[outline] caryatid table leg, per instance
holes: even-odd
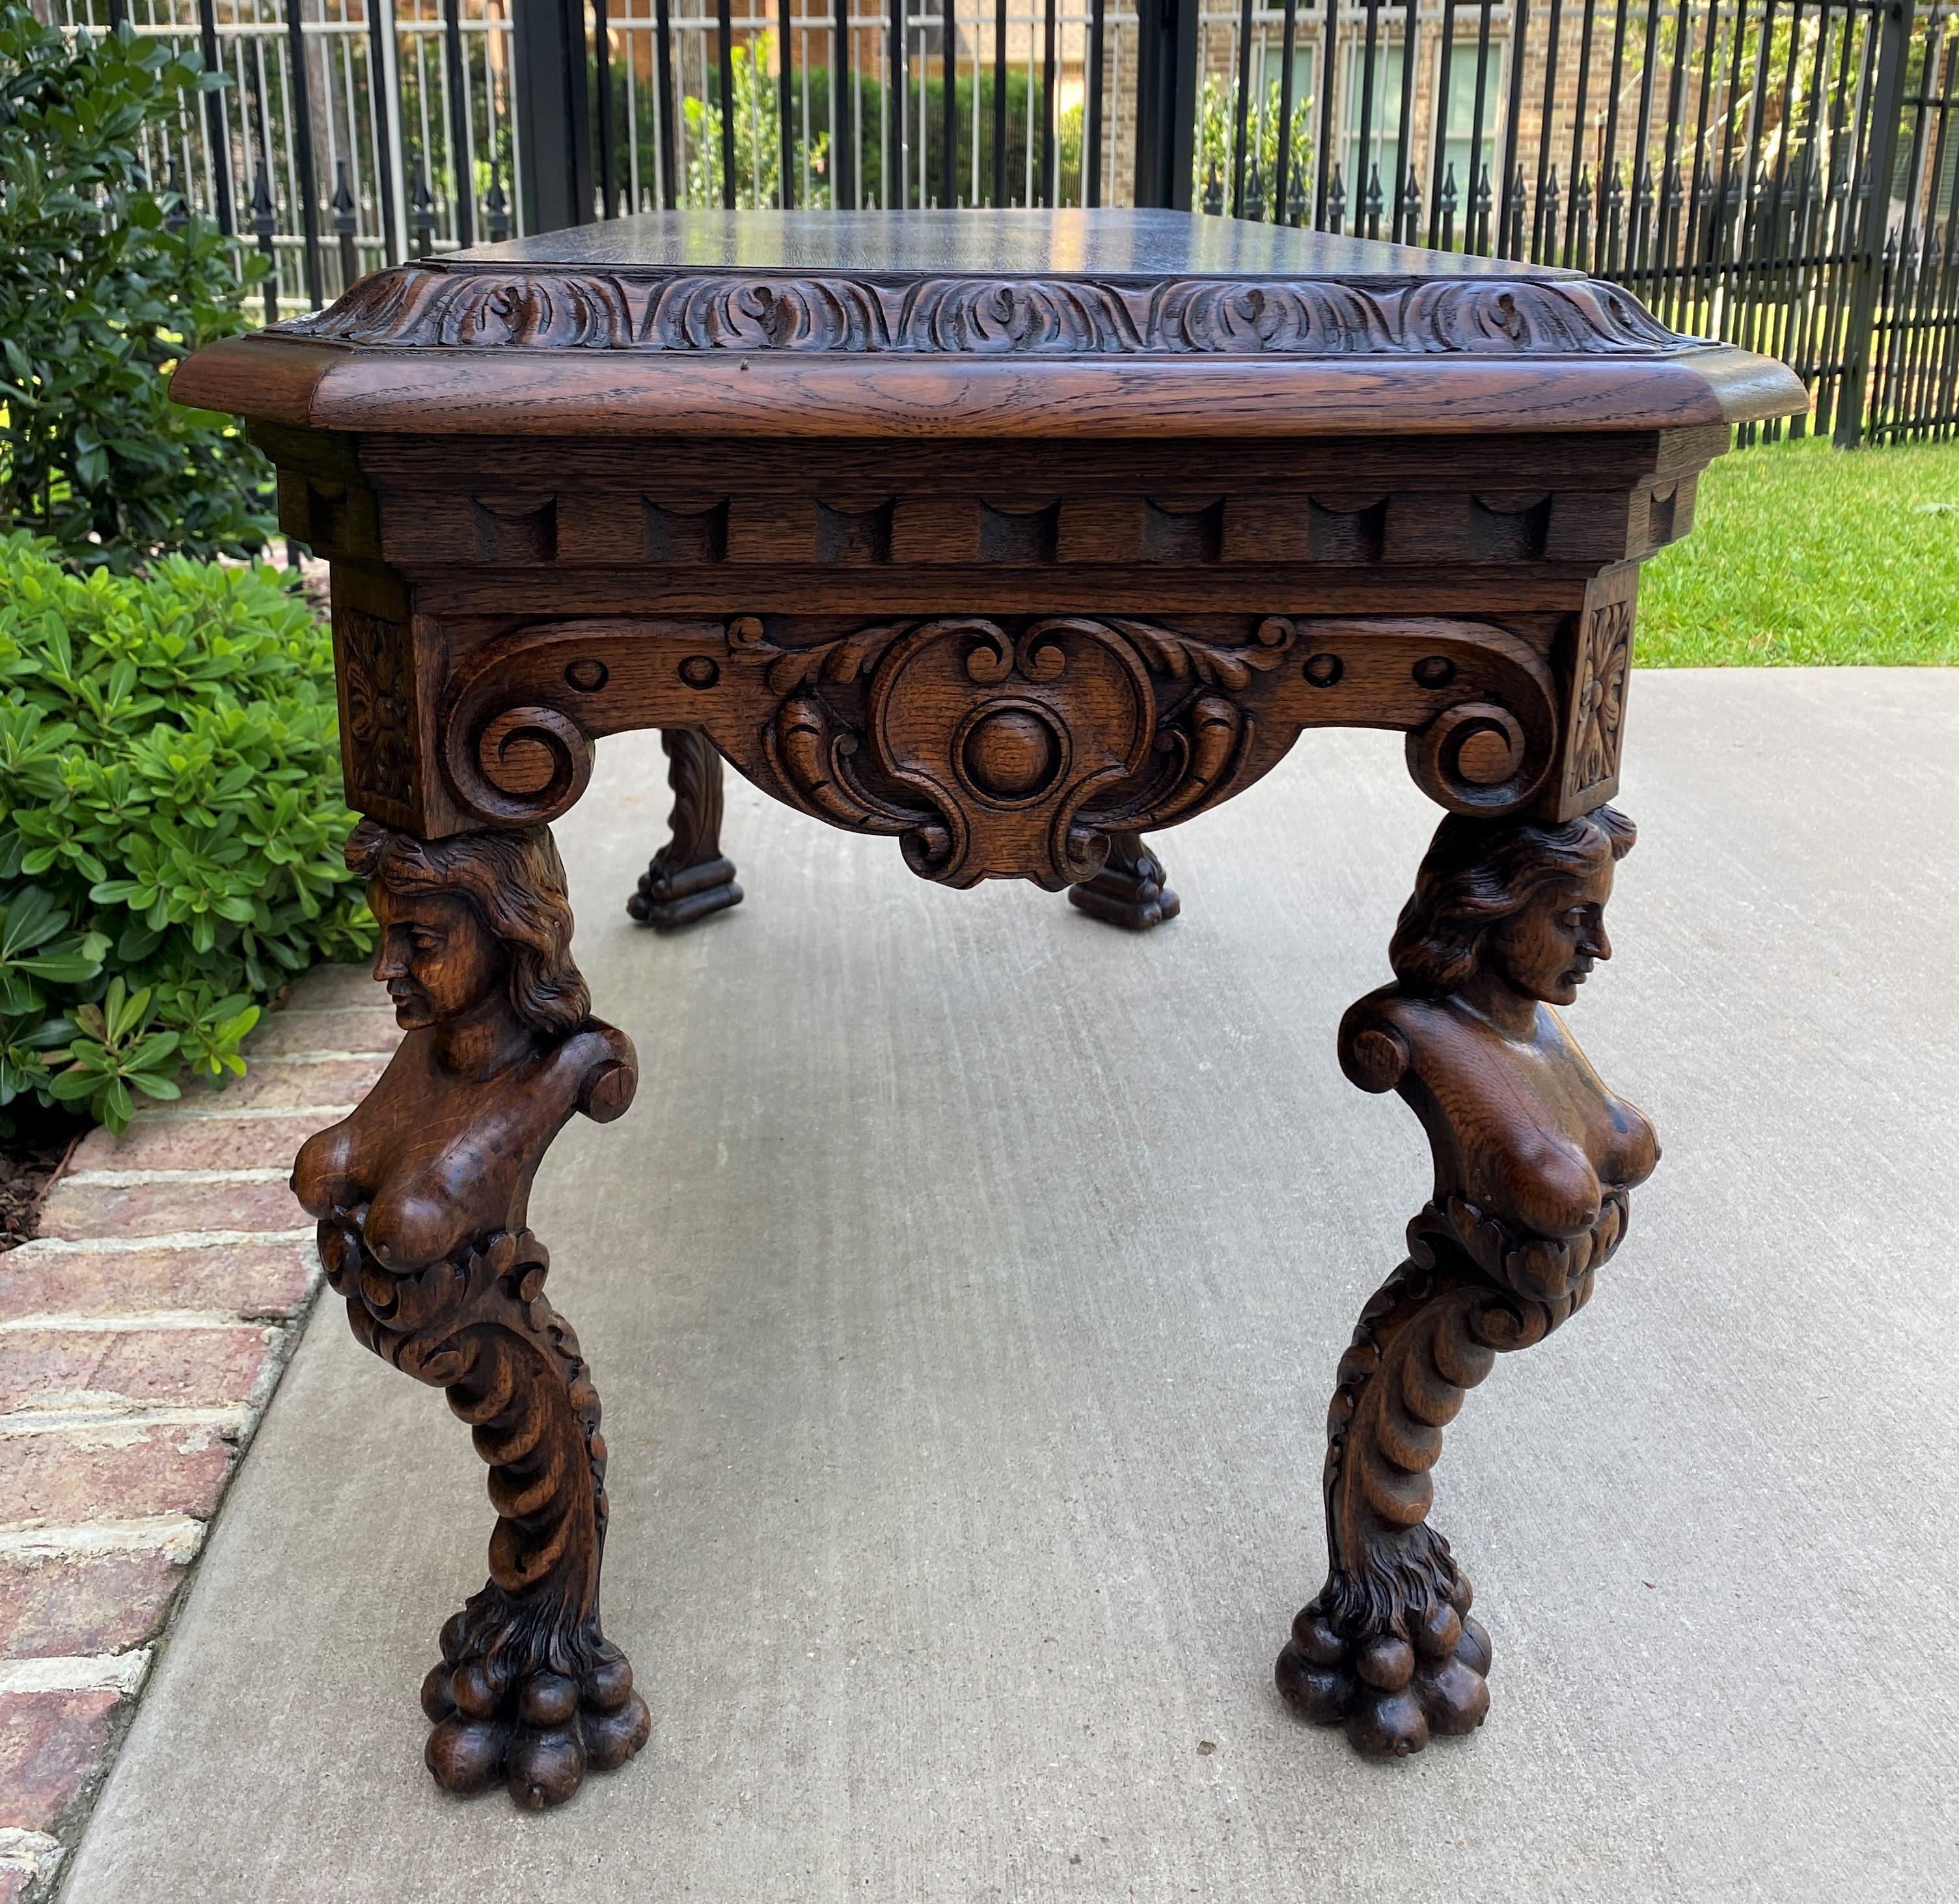
[[[1659,1154],[1651,1124],[1605,1086],[1558,1017],[1596,961],[1611,955],[1603,919],[1615,863],[1634,844],[1632,823],[1606,806],[1561,825],[1449,818],[1439,828],[1389,949],[1396,981],[1353,1006],[1340,1028],[1340,1061],[1350,1080],[1370,1092],[1396,1089],[1422,1120],[1434,1152],[1435,1193],[1408,1228],[1409,1257],[1364,1308],[1329,1412],[1324,1485],[1331,1571],[1322,1591],[1298,1615],[1275,1670],[1279,1691],[1309,1719],[1344,1724],[1352,1744],[1371,1755],[1419,1751],[1433,1733],[1466,1733],[1487,1714],[1490,1640],[1470,1613],[1471,1589],[1442,1536],[1427,1524],[1443,1429],[1501,1352],[1534,1345],[1581,1306],[1624,1232],[1630,1190],[1649,1176]]]
[[[661,733],[674,803],[669,818],[669,840],[656,854],[626,904],[633,919],[661,928],[674,928],[738,904],[743,897],[732,863],[722,853],[719,835],[723,813],[723,765],[720,755],[703,734],[689,729],[665,729]]]
[[[571,1797],[589,1767],[616,1767],[645,1743],[651,1721],[625,1658],[602,1633],[598,1603],[608,1502],[598,1398],[574,1333],[543,1294],[549,1257],[525,1224],[529,1185],[550,1143],[575,1113],[605,1123],[624,1114],[637,1080],[633,1047],[623,1033],[589,1016],[586,986],[569,955],[571,916],[555,846],[544,827],[423,841],[366,821],[350,841],[348,861],[367,876],[382,938],[373,975],[386,984],[406,1035],[375,1089],[349,1117],[308,1140],[296,1162],[293,1187],[318,1224],[322,1260],[359,1340],[407,1374],[444,1391],[490,1468],[489,1492],[497,1514],[487,1585],[443,1627],[440,1663],[427,1676],[422,1704],[434,1724],[425,1756],[442,1785],[466,1794],[503,1780],[519,1802],[535,1809]]]

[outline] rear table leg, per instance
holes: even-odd
[[[1068,888],[1069,901],[1093,916],[1133,930],[1146,930],[1176,917],[1181,906],[1178,896],[1167,888],[1166,872],[1160,860],[1145,844],[1140,834],[1118,832],[1110,834],[1110,851],[1104,869],[1093,879]]]
[[[675,801],[669,818],[670,838],[652,859],[627,905],[631,917],[660,929],[676,927],[739,903],[744,894],[735,879],[735,866],[721,852],[719,838],[722,810],[722,761],[706,737],[691,729],[666,729],[662,734],[662,745],[668,758],[668,783]]]

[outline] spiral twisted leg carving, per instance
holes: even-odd
[[[670,840],[658,850],[626,904],[633,919],[665,930],[677,927],[739,903],[743,897],[733,864],[721,851],[719,837],[723,810],[723,768],[720,755],[703,735],[691,729],[665,729],[662,733],[662,746],[668,759],[668,784],[675,799],[669,819]]]
[[[1166,869],[1137,832],[1117,832],[1110,834],[1109,857],[1102,870],[1093,878],[1068,887],[1070,902],[1092,916],[1132,930],[1145,930],[1177,917],[1181,907],[1178,895],[1168,887]]]
[[[549,1257],[531,1232],[497,1234],[464,1256],[404,1275],[391,1274],[364,1247],[365,1209],[338,1211],[319,1227],[329,1284],[347,1300],[352,1331],[363,1344],[414,1378],[442,1388],[489,1469],[488,1492],[498,1517],[490,1546],[490,1580],[443,1628],[440,1661],[424,1681],[421,1704],[433,1725],[425,1757],[438,1782],[459,1794],[479,1792],[502,1777],[517,1801],[537,1809],[571,1797],[589,1768],[616,1768],[646,1742],[651,1719],[624,1657],[601,1631],[598,1588],[608,1511],[599,1400],[573,1332],[542,1293]]]
[[[1351,1743],[1369,1755],[1419,1751],[1432,1734],[1464,1734],[1481,1724],[1488,1709],[1489,1636],[1469,1613],[1472,1593],[1444,1537],[1427,1523],[1434,1492],[1429,1473],[1442,1454],[1443,1430],[1492,1368],[1497,1353],[1539,1342],[1589,1295],[1590,1276],[1555,1302],[1527,1301],[1497,1284],[1459,1251],[1415,1232],[1410,1256],[1367,1303],[1340,1368],[1329,1413],[1324,1484],[1331,1571],[1324,1588],[1297,1616],[1275,1670],[1278,1689],[1294,1708],[1316,1723],[1344,1723]]]

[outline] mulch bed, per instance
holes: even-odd
[[[29,1099],[17,1099],[8,1109],[14,1127],[11,1135],[0,1138],[0,1254],[9,1251],[35,1236],[40,1207],[49,1185],[59,1174],[71,1150],[90,1127],[88,1119],[60,1106],[42,1108]]]

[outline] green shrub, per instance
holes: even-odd
[[[354,817],[342,801],[329,634],[270,570],[162,558],[144,579],[66,571],[52,545],[17,532],[0,541],[0,1108],[21,1095],[81,1104],[115,1130],[127,1124],[136,1095],[175,1096],[169,1075],[183,1063],[218,1085],[244,1069],[237,1047],[265,997],[318,958],[356,958],[372,943],[372,921],[340,849]]]
[[[241,294],[263,274],[263,260],[237,251],[202,218],[173,233],[139,168],[138,144],[146,123],[173,124],[182,94],[216,81],[129,30],[71,43],[15,0],[0,0],[0,530],[25,528],[52,538],[71,565],[131,570],[163,551],[240,555],[261,548],[272,531],[267,466],[227,418],[172,406],[165,390],[167,371],[190,348],[244,328]]]

